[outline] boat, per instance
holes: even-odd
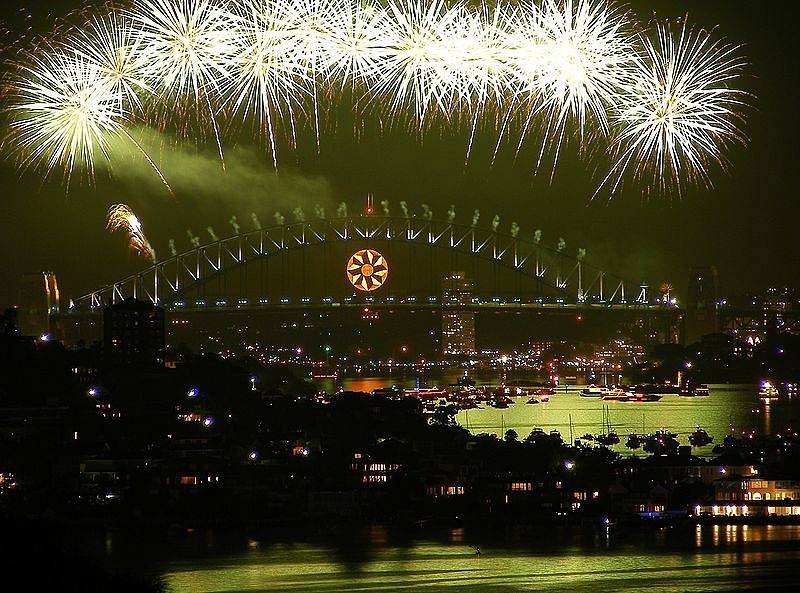
[[[477,383],[466,374],[466,371],[463,376],[459,378],[456,382],[450,385],[452,387],[462,387],[467,388],[474,387]]]
[[[552,388],[536,388],[532,393],[532,395],[542,397],[555,395],[556,391]]]
[[[524,403],[529,404],[538,404],[541,402],[534,397],[531,397]]]
[[[435,387],[431,388],[423,388],[407,389],[404,391],[405,395],[425,399],[431,399],[446,398],[448,394],[447,390]]]
[[[643,450],[654,455],[661,455],[676,451],[679,447],[679,443],[676,439],[677,435],[663,430],[659,430],[651,435],[646,435]]]
[[[377,396],[394,397],[403,395],[404,391],[395,385],[390,386],[392,387],[385,387],[373,389],[371,393],[373,396]]]
[[[601,445],[608,446],[617,445],[620,441],[619,436],[613,431],[607,433],[595,436],[594,440]]]
[[[579,395],[582,397],[601,397],[608,392],[608,389],[602,387],[598,387],[594,385],[591,385],[586,388],[580,391]]]
[[[618,388],[609,391],[600,397],[604,401],[629,401],[633,397],[630,393]]]
[[[759,395],[760,400],[765,403],[769,403],[772,401],[780,399],[780,394],[778,389],[768,380],[764,380],[761,384]]]
[[[704,397],[710,395],[710,391],[707,385],[701,385],[695,386],[686,386],[680,390],[679,395],[683,397]]]
[[[513,404],[513,400],[509,397],[505,396],[499,396],[494,399],[489,405],[498,409],[505,409],[509,407],[509,404]]]
[[[688,439],[691,445],[695,447],[700,447],[708,445],[713,442],[713,437],[708,434],[705,430],[697,426],[695,431],[689,435]]]
[[[630,398],[625,401],[640,403],[656,402],[661,400],[664,396],[650,393],[643,393],[636,391]]]
[[[610,422],[610,415],[608,406],[603,406],[603,433],[594,437],[594,441],[603,446],[611,446],[619,443],[620,439],[616,432],[612,428]]]
[[[626,442],[626,447],[632,449],[638,449],[642,446],[643,438],[638,435],[630,433]]]

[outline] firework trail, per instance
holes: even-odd
[[[24,166],[39,165],[48,173],[61,168],[67,180],[79,169],[93,177],[96,159],[109,160],[109,140],[120,135],[135,144],[168,187],[159,169],[127,131],[133,125],[154,125],[188,134],[193,123],[213,133],[223,166],[223,131],[249,124],[268,146],[275,169],[278,165],[278,135],[296,147],[298,123],[310,123],[320,144],[321,108],[350,93],[358,113],[372,107],[385,119],[410,121],[419,131],[433,124],[469,125],[468,158],[479,126],[496,132],[495,158],[503,142],[516,144],[516,155],[535,132],[539,147],[536,167],[552,156],[554,173],[563,144],[574,136],[582,153],[599,144],[599,155],[610,145],[613,160],[599,187],[614,194],[628,173],[647,191],[666,193],[690,183],[710,185],[712,169],[726,168],[728,148],[745,140],[742,130],[746,94],[736,88],[745,64],[736,47],[714,39],[709,32],[658,24],[653,34],[639,30],[631,15],[610,0],[532,0],[521,3],[418,0],[134,0],[128,10],[104,7],[78,27],[61,27],[57,38],[21,55],[7,93],[8,139]]]
[[[129,248],[140,256],[153,263],[156,263],[156,253],[145,235],[140,221],[131,208],[125,204],[117,204],[111,206],[107,214],[107,221],[106,228],[111,232],[121,231],[127,234]]]

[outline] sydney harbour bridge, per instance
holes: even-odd
[[[106,306],[133,297],[159,305],[169,314],[200,315],[281,312],[334,314],[365,308],[390,312],[415,311],[442,312],[446,311],[503,312],[541,317],[591,317],[608,320],[632,320],[658,329],[659,340],[673,341],[679,339],[683,313],[671,295],[651,290],[645,282],[634,282],[592,260],[583,249],[568,251],[564,245],[546,246],[537,237],[525,238],[487,228],[419,216],[397,217],[374,214],[370,206],[357,216],[307,220],[244,232],[194,248],[162,260],[137,273],[96,289],[72,301],[63,318],[97,315]],[[470,279],[471,291],[455,299],[442,290],[442,278],[459,269]],[[352,259],[358,252],[379,255],[381,262],[359,260]]]

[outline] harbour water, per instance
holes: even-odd
[[[659,593],[741,591],[791,591],[796,584],[797,564],[800,559],[800,525],[718,526],[707,525],[632,532],[619,528],[592,531],[568,530],[547,535],[530,533],[497,542],[471,538],[461,529],[447,530],[434,539],[406,540],[380,525],[331,542],[273,543],[252,538],[197,531],[174,541],[167,538],[137,546],[127,537],[109,535],[106,543],[107,561],[117,564],[135,563],[141,568],[142,555],[153,556],[149,571],[164,580],[170,593],[285,592],[339,592],[370,591],[511,593],[524,591],[575,592],[643,591]]]
[[[788,429],[800,430],[800,400],[785,400],[765,404],[759,399],[757,385],[711,385],[711,396],[689,398],[667,393],[659,402],[643,403],[602,401],[598,398],[581,397],[576,387],[560,388],[548,403],[526,404],[527,397],[513,398],[515,402],[504,409],[489,407],[460,411],[456,417],[457,422],[475,434],[488,433],[502,436],[511,428],[522,439],[537,427],[547,432],[558,430],[566,441],[578,438],[585,434],[599,434],[603,429],[603,410],[607,406],[610,424],[623,441],[613,448],[620,452],[631,453],[623,444],[628,433],[651,433],[661,429],[677,433],[680,444],[688,444],[688,436],[699,425],[715,438],[709,446],[695,448],[694,453],[700,456],[712,455],[713,446],[730,434],[741,437],[743,433],[778,434]],[[377,388],[395,385],[406,388],[417,386],[446,386],[460,377],[459,370],[440,375],[367,377],[342,378],[338,385],[348,390],[369,392]],[[478,384],[498,384],[502,379],[501,375],[476,377]],[[325,386],[332,389],[333,381]]]

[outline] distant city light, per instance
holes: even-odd
[[[574,462],[570,460],[568,460],[564,462],[564,465],[567,470],[572,470],[574,467]]]
[[[48,342],[51,340],[51,336],[48,334],[42,334],[39,339],[40,339],[41,342]]]
[[[214,418],[210,416],[207,416],[203,421],[204,426],[209,427],[213,425],[214,423]]]
[[[199,394],[199,389],[195,387],[192,388],[187,392],[188,397],[193,398],[197,397]]]
[[[89,388],[87,392],[89,396],[93,397],[97,397],[99,395],[100,391],[98,387],[93,386]]]
[[[248,454],[249,459],[254,461],[258,459],[259,456],[258,451],[254,450],[253,450]]]

